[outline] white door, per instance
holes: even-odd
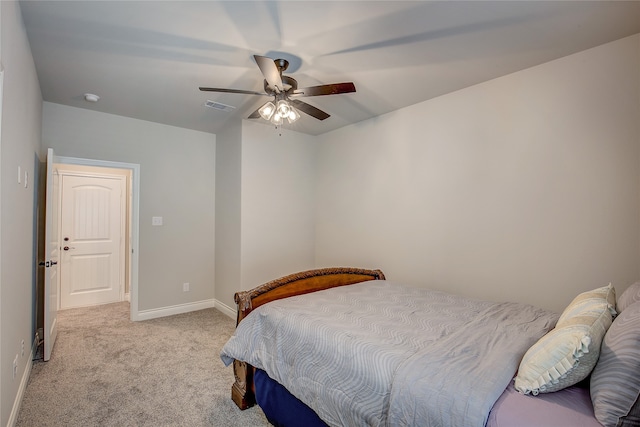
[[[60,309],[109,303],[123,300],[124,275],[124,257],[125,209],[125,176],[83,176],[62,174],[61,221],[61,265],[60,272],[61,290]]]
[[[59,223],[58,219],[59,195],[59,176],[54,167],[56,157],[52,149],[48,149],[47,157],[46,176],[45,226],[45,269],[44,292],[44,329],[43,333],[44,349],[44,361],[49,361],[57,334],[57,317],[59,286],[58,264],[59,258]]]

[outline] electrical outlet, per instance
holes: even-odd
[[[188,292],[190,289],[190,284],[188,283],[183,283],[183,292]]]
[[[21,357],[24,357],[25,351],[25,342],[23,339],[21,342]]]
[[[14,359],[13,362],[13,367],[12,372],[13,378],[14,380],[17,374],[18,366],[18,355],[16,354]]]

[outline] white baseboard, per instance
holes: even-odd
[[[210,299],[191,303],[182,304],[155,309],[143,310],[139,311],[136,319],[135,320],[140,321],[180,314],[215,307],[214,300]]]
[[[23,373],[19,388],[17,393],[11,413],[7,425],[8,427],[12,427],[16,424],[19,412],[24,395],[26,391],[26,387],[28,383],[33,364],[33,358],[36,353],[37,349],[37,340],[34,340],[30,354],[27,355],[28,357],[24,372]]]
[[[214,308],[218,309],[221,312],[234,320],[236,320],[237,316],[237,313],[236,308],[229,307],[229,306],[216,299],[215,301],[214,299]]]

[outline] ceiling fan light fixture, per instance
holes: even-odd
[[[277,126],[282,124],[283,122],[283,116],[282,116],[277,112],[272,116],[271,121],[272,123]]]
[[[269,102],[265,103],[258,111],[260,115],[263,119],[267,120],[271,119],[274,114],[276,110],[276,106],[273,102],[269,101]]]
[[[289,113],[292,109],[288,102],[285,100],[279,100],[277,103],[277,112],[280,116],[284,117],[288,117]]]
[[[300,118],[300,114],[298,112],[295,108],[291,107],[290,110],[289,114],[286,116],[289,123],[293,123],[299,119]]]
[[[296,121],[300,118],[300,113],[285,99],[279,99],[274,102],[270,101],[266,103],[261,107],[258,110],[259,115],[265,120],[269,121],[273,124],[277,126],[281,125],[284,121],[285,117],[290,124]]]

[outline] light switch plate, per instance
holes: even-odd
[[[155,226],[159,226],[163,225],[163,217],[152,217],[152,225]]]

